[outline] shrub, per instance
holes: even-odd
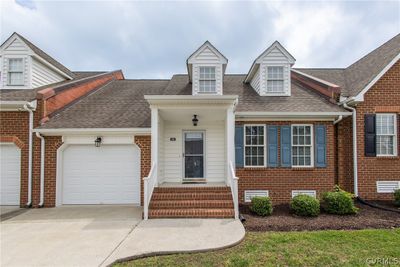
[[[251,199],[251,203],[250,210],[260,216],[264,216],[271,215],[272,213],[272,205],[271,201],[269,197],[254,197]]]
[[[322,206],[325,211],[332,214],[346,215],[347,214],[355,214],[358,212],[358,208],[355,207],[353,199],[354,195],[350,193],[340,189],[337,185],[334,191],[332,192],[327,192],[323,194],[322,200]]]
[[[398,189],[394,191],[395,204],[396,206],[400,206],[400,189]]]
[[[319,215],[320,211],[320,205],[319,200],[311,196],[307,195],[296,195],[291,201],[290,206],[292,210],[296,215],[303,216],[308,216],[315,217]]]

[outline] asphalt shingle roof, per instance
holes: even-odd
[[[342,96],[355,96],[359,93],[400,53],[400,33],[394,37],[359,60],[348,67],[343,69],[316,69],[298,68],[297,70],[327,81],[337,84],[342,88]]]

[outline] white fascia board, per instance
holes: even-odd
[[[238,95],[194,95],[196,96],[190,95],[145,95],[144,98],[150,105],[155,106],[160,105],[183,104],[229,104],[234,105],[237,103]]]
[[[147,135],[151,134],[151,128],[72,128],[50,129],[40,129],[37,128],[32,131],[34,132],[38,132],[46,136],[62,135],[71,134],[83,135],[102,134],[126,134],[143,135]]]
[[[302,72],[294,69],[291,69],[291,71],[299,74],[308,78],[312,79],[316,81],[324,84],[331,87],[341,87],[337,85],[324,80],[308,74]]]
[[[334,121],[339,116],[345,116],[343,117],[351,116],[352,112],[236,112],[236,119],[239,120],[270,120],[278,121],[287,119],[288,120],[317,120],[321,121],[322,120]]]
[[[36,110],[37,104],[37,100],[33,100],[35,101],[0,101],[0,111],[26,111],[22,109],[25,107],[23,106],[28,105],[34,111]]]
[[[359,93],[354,97],[354,101],[357,102],[363,102],[364,100],[364,96],[367,91],[389,70],[400,58],[400,53],[380,72],[360,93]]]

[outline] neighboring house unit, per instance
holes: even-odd
[[[399,72],[400,34],[346,69],[294,69],[295,59],[279,42],[275,42],[254,61],[247,75],[226,74],[228,59],[207,41],[186,59],[188,74],[178,74],[167,80],[134,80],[124,79],[122,72],[72,72],[15,32],[1,47],[2,69],[0,148],[1,152],[1,205],[13,204],[51,207],[68,204],[134,204],[144,206],[144,217],[238,217],[238,205],[249,202],[254,195],[269,195],[275,204],[288,202],[296,194],[309,194],[317,197],[337,184],[365,199],[391,199],[393,190],[400,187],[399,140],[399,115],[400,111]],[[352,129],[353,116],[356,122]]]

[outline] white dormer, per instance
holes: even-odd
[[[17,33],[13,33],[0,47],[0,89],[31,89],[58,82],[71,79],[73,78],[73,74],[66,68]]]
[[[223,55],[208,41],[207,41],[194,52],[187,60],[187,64],[189,79],[192,84],[192,95],[202,95],[206,94],[221,95],[223,94],[223,77],[228,62],[227,58]]]
[[[250,84],[259,95],[264,96],[291,96],[291,80],[290,76],[291,68],[295,62],[295,58],[277,41],[276,41],[268,48],[254,61],[248,74],[246,77],[245,82]]]

